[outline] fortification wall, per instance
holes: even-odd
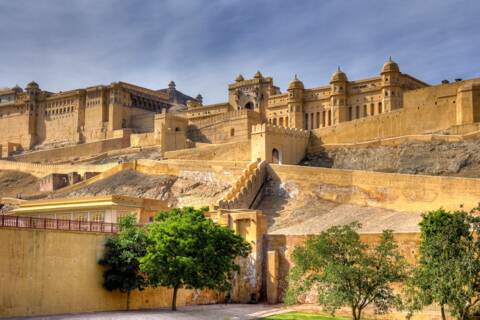
[[[463,134],[425,134],[411,135],[389,138],[368,141],[355,143],[336,143],[324,144],[320,146],[316,146],[315,148],[311,147],[308,148],[308,152],[314,152],[320,150],[324,148],[353,147],[365,148],[369,147],[386,146],[398,146],[406,143],[415,142],[432,142],[436,141],[449,142],[455,142],[462,141],[480,139],[480,130],[476,130],[471,132]],[[463,129],[459,128],[457,129],[460,131]]]
[[[86,172],[102,172],[111,168],[118,164],[113,163],[98,165],[79,164],[77,165],[54,165],[42,164],[23,162],[9,161],[5,160],[0,160],[0,170],[7,170],[18,171],[22,172],[29,173],[37,177],[43,177],[50,174],[55,173],[65,173],[76,172],[82,175]]]
[[[118,310],[126,310],[126,295],[118,292],[109,292],[102,287],[102,279],[103,268],[98,265],[98,260],[103,256],[104,244],[107,236],[103,234],[37,230],[7,229],[1,228],[0,233],[0,257],[0,282],[2,286],[0,293],[0,317],[31,316],[38,315]],[[148,309],[169,307],[171,300],[172,290],[161,287],[132,292],[131,301],[131,309]],[[200,304],[220,303],[223,299],[219,294],[209,291],[186,290],[180,289],[178,293],[177,305]]]
[[[254,203],[259,200],[259,193],[265,181],[267,174],[267,163],[265,160],[260,162],[256,161],[249,164],[240,177],[238,178],[229,191],[219,202],[219,207],[226,209],[250,209]]]
[[[85,156],[97,154],[123,148],[126,148],[130,146],[130,138],[128,134],[127,136],[93,142],[71,146],[52,149],[31,152],[13,156],[14,159],[18,161],[33,162],[44,162],[64,160]]]
[[[195,142],[204,142],[217,144],[244,140],[250,138],[252,125],[260,123],[260,115],[256,112],[245,109],[243,110],[233,111],[214,116],[201,120],[191,121],[188,127],[187,136],[189,139]]]
[[[345,122],[329,127],[312,130],[311,148],[315,148],[322,144],[345,143],[355,143],[386,138],[435,132],[448,129],[455,126],[472,124],[479,121],[477,114],[480,107],[480,99],[478,99],[478,88],[479,78],[466,81],[408,91],[404,93],[404,108],[395,111]],[[472,86],[468,92],[462,92],[462,88]]]
[[[219,144],[201,144],[194,148],[185,149],[173,151],[164,152],[164,158],[169,159],[181,159],[204,160],[245,161],[249,161],[251,156],[251,144],[249,139],[241,141]]]
[[[434,176],[428,176],[348,170],[283,165],[270,165],[270,176],[283,186],[287,193],[302,193],[306,196],[310,194],[324,199],[342,203],[349,203],[391,209],[401,211],[414,211],[419,212],[437,209],[442,207],[448,210],[459,209],[462,204],[464,209],[469,210],[477,206],[480,199],[480,179]]]
[[[268,124],[259,124],[252,127],[252,137],[251,141],[252,145],[251,151],[252,153],[251,157],[252,161],[259,159],[265,160],[270,163],[297,164],[304,158],[309,140],[310,133],[304,130],[293,128],[285,128],[280,126],[276,126]]]

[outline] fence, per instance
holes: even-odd
[[[16,216],[4,215],[0,215],[0,227],[16,228],[39,229],[70,231],[91,232],[112,233],[116,233],[118,230],[118,224],[114,223],[69,220],[45,218]]]

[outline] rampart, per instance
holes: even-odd
[[[467,211],[477,206],[480,200],[480,179],[437,176],[428,176],[335,169],[281,165],[271,165],[269,175],[287,191],[292,193],[301,192],[303,196],[311,195],[316,197],[341,203],[349,203],[396,210],[401,211],[413,211],[420,212],[437,209],[442,207],[448,210],[454,210],[462,207]]]
[[[13,156],[14,159],[18,161],[33,162],[42,162],[64,160],[73,159],[79,157],[92,155],[107,152],[113,150],[130,147],[130,138],[129,134],[124,137],[104,140],[71,146],[45,150],[35,151]]]
[[[164,158],[169,159],[180,159],[201,160],[205,160],[244,161],[249,161],[251,156],[251,145],[250,140],[243,140],[234,142],[219,144],[208,144],[200,145],[194,148],[165,152],[164,154]]]
[[[252,127],[252,137],[251,141],[252,145],[251,149],[252,153],[252,161],[259,159],[265,160],[270,163],[297,164],[304,158],[310,135],[309,131],[293,128],[288,128],[266,124],[260,124]]]
[[[226,209],[247,209],[252,208],[253,204],[261,198],[260,192],[267,176],[267,165],[266,161],[256,161],[249,164],[242,174],[233,185],[231,189],[219,202],[219,207]]]
[[[76,172],[82,175],[86,172],[103,172],[117,165],[116,163],[111,163],[98,165],[80,164],[73,165],[61,164],[41,164],[25,162],[20,162],[4,160],[0,160],[0,170],[7,170],[18,171],[22,172],[29,173],[37,177],[43,177],[50,174],[55,173],[65,173]]]
[[[188,127],[187,136],[189,139],[195,142],[222,143],[245,140],[250,138],[252,125],[260,123],[261,119],[259,113],[246,109],[243,110],[231,111],[200,120],[195,120],[191,121]]]

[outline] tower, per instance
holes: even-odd
[[[289,83],[288,88],[288,113],[289,117],[288,126],[294,128],[303,129],[304,127],[303,104],[304,86],[303,82],[298,79],[297,75],[295,75],[294,79]]]
[[[332,76],[330,81],[331,89],[330,99],[331,111],[331,118],[327,122],[333,125],[346,121],[350,120],[347,109],[347,88],[348,80],[346,74],[338,67],[336,72]]]
[[[26,114],[28,117],[28,147],[31,148],[36,144],[37,140],[37,121],[39,110],[39,102],[41,91],[38,84],[34,81],[33,81],[26,85],[25,91],[28,97],[26,104],[27,107]]]
[[[384,64],[381,71],[382,85],[382,110],[378,113],[390,111],[401,108],[402,106],[403,93],[401,88],[400,81],[401,75],[399,67],[397,63],[393,61],[390,56],[388,61]]]

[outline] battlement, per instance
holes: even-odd
[[[263,124],[252,125],[252,134],[258,134],[267,133],[283,135],[290,136],[294,137],[307,138],[311,135],[309,131],[296,128],[290,128],[268,124],[265,123]]]

